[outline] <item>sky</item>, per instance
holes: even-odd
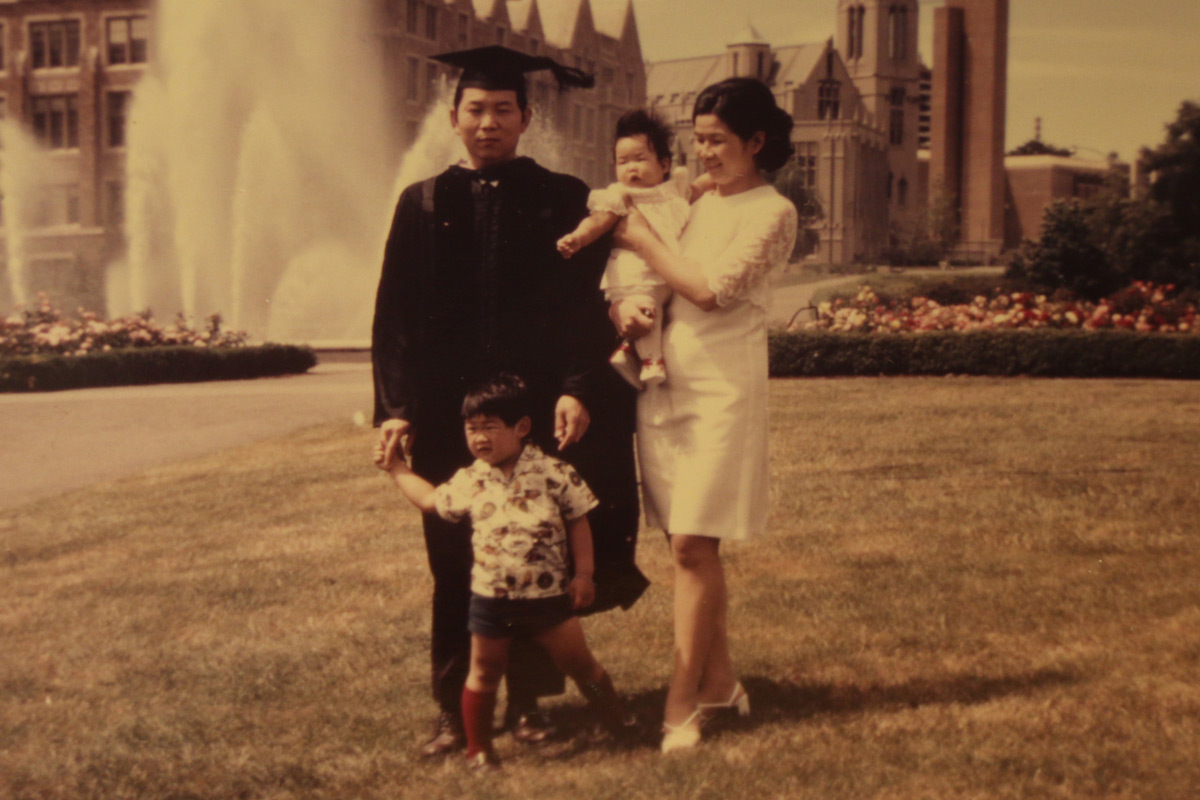
[[[1042,140],[1055,146],[1077,148],[1079,157],[1100,158],[1114,150],[1125,161],[1133,161],[1143,146],[1155,147],[1165,139],[1165,129],[1185,99],[1200,100],[1200,0],[1010,0],[1010,25],[1007,116],[1007,150],[1034,138],[1035,118],[1041,117]],[[650,61],[705,55],[723,51],[727,40],[751,25],[774,46],[823,41],[834,35],[838,0],[633,0],[644,58]],[[920,47],[923,61],[931,63],[933,10],[944,0],[921,0]]]

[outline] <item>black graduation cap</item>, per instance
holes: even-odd
[[[464,69],[458,84],[459,88],[479,88],[489,90],[510,90],[524,93],[525,87],[524,73],[550,69],[560,87],[592,88],[595,77],[578,69],[563,65],[548,56],[532,56],[498,44],[482,47],[434,55],[432,59]]]

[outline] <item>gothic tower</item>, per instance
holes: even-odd
[[[918,184],[917,150],[918,146],[920,61],[918,51],[919,0],[839,0],[837,32],[839,47],[849,71],[875,124],[887,132],[889,173],[887,187],[889,215],[893,235],[904,241],[913,234],[924,200],[915,195]]]
[[[729,59],[728,72],[729,77],[750,77],[769,83],[773,61],[770,46],[752,25],[748,24],[746,28],[731,40],[727,46],[727,55]]]

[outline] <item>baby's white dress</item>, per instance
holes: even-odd
[[[743,540],[765,529],[768,501],[767,424],[768,367],[767,358],[768,271],[786,264],[793,250],[797,229],[796,206],[768,185],[725,197],[708,192],[694,204],[680,244],[682,256],[700,264],[718,300],[718,308],[707,312],[676,293],[668,305],[662,345],[669,381],[648,387],[639,395],[637,438],[647,523],[671,533]]]

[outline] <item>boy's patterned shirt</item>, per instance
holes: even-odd
[[[572,466],[543,453],[536,445],[526,444],[510,477],[506,478],[501,470],[480,460],[454,474],[450,480],[436,488],[436,513],[450,522],[470,516],[473,528],[472,542],[474,553],[471,583],[472,592],[483,596],[527,599],[556,596],[565,593],[570,578],[565,521],[580,518],[599,503]]]

